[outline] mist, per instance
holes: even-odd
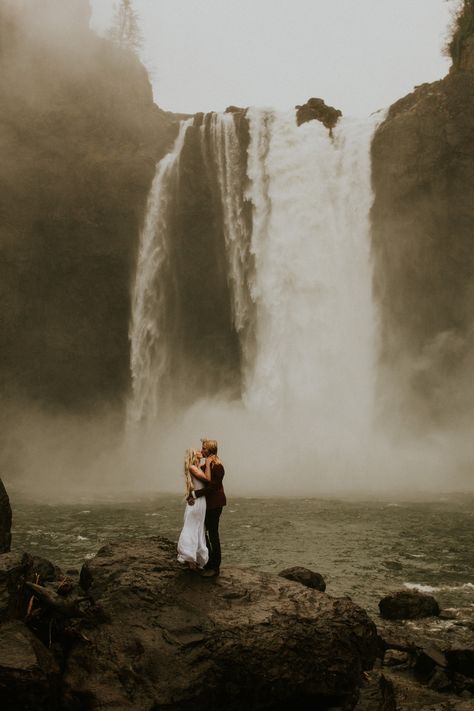
[[[165,115],[152,104],[150,84],[136,57],[128,56],[89,31],[90,8],[86,2],[2,0],[1,66],[4,158],[3,169],[2,281],[5,297],[2,355],[3,419],[1,457],[2,477],[17,491],[49,501],[102,497],[108,499],[183,491],[182,462],[185,448],[199,446],[200,437],[217,438],[226,468],[226,488],[230,496],[422,496],[472,489],[473,329],[445,326],[421,343],[393,327],[380,303],[394,296],[372,292],[372,274],[380,268],[371,254],[369,214],[372,198],[369,132],[385,119],[382,114],[356,125],[345,119],[333,142],[316,122],[297,128],[290,113],[250,109],[250,187],[241,174],[242,136],[233,136],[235,194],[221,203],[222,161],[199,126],[184,148],[182,182],[177,193],[163,192],[179,218],[166,224],[160,238],[169,246],[163,272],[153,272],[152,281],[161,289],[145,319],[165,303],[158,329],[168,368],[157,374],[154,357],[137,359],[141,373],[133,373],[133,298],[149,193],[156,162],[171,150],[179,119]],[[231,253],[226,226],[252,201],[255,232]],[[156,395],[153,418],[145,411],[131,423],[129,410],[134,407],[133,380],[141,377],[141,393]],[[214,301],[202,278],[210,253],[219,278]],[[206,323],[218,345],[212,358],[197,349]],[[216,130],[231,131],[234,121],[227,116]],[[202,146],[208,149],[208,168],[199,163]],[[143,348],[148,349],[150,331],[145,329]],[[464,307],[465,322],[470,324],[469,306]],[[233,214],[224,208],[237,199]],[[191,230],[197,239],[189,249]]]

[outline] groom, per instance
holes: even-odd
[[[209,552],[209,560],[201,575],[205,577],[214,577],[219,575],[221,560],[221,549],[219,535],[219,521],[223,508],[226,504],[226,498],[223,486],[223,480],[225,472],[224,467],[217,455],[218,447],[217,441],[208,439],[202,439],[202,456],[206,458],[206,464],[209,460],[211,478],[204,488],[192,491],[193,498],[206,496],[206,514],[205,519],[206,541]],[[201,468],[205,470],[205,465]]]

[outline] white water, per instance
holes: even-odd
[[[177,183],[179,166],[179,159],[184,143],[186,132],[193,120],[182,122],[178,136],[171,152],[164,157],[158,165],[147,203],[145,224],[140,237],[139,252],[132,304],[132,315],[130,327],[131,355],[131,368],[133,393],[128,410],[129,423],[137,423],[145,419],[150,420],[156,419],[159,413],[159,401],[160,383],[166,368],[166,362],[169,355],[161,334],[161,327],[163,316],[164,295],[160,278],[162,270],[166,268],[168,253],[168,234],[170,199]]]
[[[249,366],[252,347],[249,333],[253,311],[250,291],[254,276],[253,259],[250,250],[250,241],[244,215],[244,195],[241,174],[241,150],[233,116],[230,112],[226,114],[212,114],[211,119],[211,151],[206,140],[204,124],[201,129],[202,149],[208,170],[215,171],[219,182],[223,219],[224,235],[229,268],[228,277],[232,293],[233,321],[240,340],[246,370]]]
[[[159,385],[168,356],[166,346],[160,339],[160,274],[166,267],[168,191],[176,188],[180,152],[187,127],[183,126],[172,153],[160,163],[150,198],[146,223],[142,237],[134,298],[131,334],[134,395],[130,410],[135,421],[155,421],[154,453],[167,462],[166,471],[159,470],[164,487],[183,450],[203,434],[223,440],[225,457],[233,461],[233,469],[256,491],[265,491],[269,476],[281,492],[302,490],[316,484],[326,489],[343,485],[348,474],[354,487],[368,482],[364,480],[372,436],[375,380],[375,318],[371,295],[371,268],[369,250],[369,211],[372,199],[370,183],[370,141],[379,117],[363,121],[341,120],[331,140],[326,129],[316,120],[297,128],[294,112],[282,113],[251,109],[246,185],[242,185],[239,169],[239,146],[232,115],[215,115],[211,125],[211,150],[203,138],[203,164],[218,174],[235,326],[240,335],[244,366],[242,404],[217,401],[195,404],[173,422],[160,422]],[[252,202],[253,229],[249,240],[243,217],[244,198]],[[288,470],[301,472],[301,481],[287,481]],[[247,334],[255,332],[255,345]],[[254,480],[257,470],[262,482]]]
[[[351,435],[366,436],[371,427],[374,385],[374,312],[371,295],[371,268],[369,256],[369,211],[372,200],[370,181],[370,142],[376,120],[354,121],[344,120],[335,128],[333,142],[322,124],[312,121],[297,128],[293,113],[275,114],[253,109],[249,113],[251,132],[248,172],[251,180],[248,194],[253,203],[254,225],[252,244],[256,265],[252,294],[257,306],[257,355],[245,401],[249,408],[284,413],[310,413],[315,435],[331,421],[343,429],[350,427]]]

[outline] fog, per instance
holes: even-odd
[[[185,412],[169,413],[168,422],[157,423],[152,432],[125,433],[119,416],[109,413],[92,419],[61,414],[53,416],[36,411],[9,413],[8,441],[3,440],[1,463],[4,479],[14,492],[52,503],[59,501],[126,500],[167,492],[179,494],[184,492],[183,462],[186,447],[198,448],[202,437],[217,438],[220,444],[219,453],[226,467],[225,489],[230,496],[380,497],[425,498],[450,492],[472,491],[472,465],[474,450],[469,419],[450,430],[446,428],[417,433],[411,437],[389,434],[377,426],[369,441],[357,441],[349,432],[323,426],[303,417],[297,422],[289,422],[284,416],[264,425],[261,417],[249,416],[241,404],[202,400],[197,402]]]
[[[217,438],[226,470],[225,488],[230,496],[389,496],[422,497],[445,492],[472,490],[472,464],[474,457],[472,422],[474,397],[472,379],[474,357],[464,358],[464,366],[452,373],[451,362],[459,351],[474,353],[471,342],[447,331],[415,358],[408,355],[389,369],[373,370],[371,385],[377,394],[374,413],[361,412],[365,405],[348,398],[344,401],[293,408],[252,409],[239,400],[203,399],[190,392],[190,407],[166,410],[156,421],[134,429],[126,420],[126,408],[100,403],[88,411],[72,412],[50,405],[31,404],[25,397],[4,400],[0,462],[2,477],[16,491],[50,501],[90,498],[118,499],[167,492],[178,494],[183,491],[182,461],[186,447],[199,447],[200,437]],[[46,47],[62,60],[56,71],[63,76],[84,76],[90,68],[84,46],[90,11],[82,0],[36,4],[33,0],[2,0],[1,11],[23,15],[22,45],[30,48],[28,52],[9,54],[10,41],[2,47],[2,73],[24,98],[24,103],[46,102],[56,87],[56,74],[48,86],[38,87],[29,63],[35,46]],[[420,397],[407,395],[402,384],[415,379]],[[358,410],[369,428],[357,428]],[[427,401],[436,402],[434,417]],[[3,23],[2,41],[8,39]]]

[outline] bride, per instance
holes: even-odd
[[[196,499],[190,499],[185,508],[183,527],[178,542],[178,561],[187,565],[194,570],[203,568],[207,563],[209,555],[206,543],[204,522],[206,513],[206,499],[204,495]],[[205,473],[198,467],[202,452],[188,449],[185,456],[184,469],[186,488],[186,500],[190,495],[192,491],[203,488],[206,481],[210,481],[210,462],[206,461]]]

